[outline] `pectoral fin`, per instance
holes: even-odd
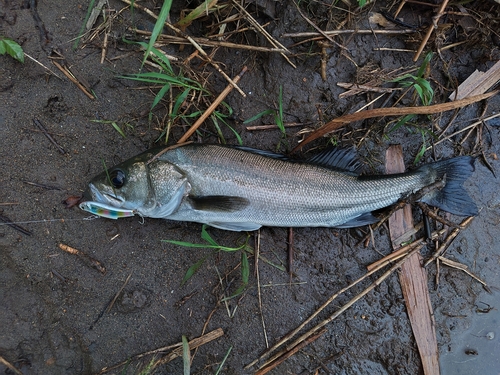
[[[249,203],[248,199],[240,197],[234,196],[189,196],[189,199],[194,209],[202,211],[230,212],[233,212],[241,210],[248,206]]]

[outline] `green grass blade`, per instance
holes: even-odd
[[[150,53],[153,48],[158,36],[161,32],[168,17],[173,0],[164,0],[160,13],[156,22],[147,47],[142,64],[143,66]]]
[[[242,280],[245,285],[247,285],[249,281],[249,272],[250,274],[249,268],[249,264],[247,255],[245,251],[242,251],[241,254],[241,268]]]
[[[201,236],[204,240],[213,246],[219,246],[216,242],[209,234],[206,229],[207,227],[207,225],[205,223],[202,227]]]
[[[191,356],[190,351],[189,344],[187,338],[183,334],[182,338],[183,356],[183,374],[186,375],[190,375]]]
[[[422,146],[420,150],[416,156],[414,162],[414,164],[418,164],[418,163],[423,156],[425,152],[427,147],[425,134],[426,133],[422,132],[422,138],[423,142]]]
[[[214,8],[217,3],[217,0],[205,0],[205,1],[183,18],[177,22],[177,26],[183,30],[187,27],[196,19],[205,16],[208,12]]]
[[[276,124],[283,134],[285,134],[286,130],[284,126],[283,111],[283,100],[282,87],[281,84],[279,89],[278,106],[278,115],[276,120]]]
[[[81,27],[78,35],[73,45],[73,49],[74,51],[77,47],[82,36],[83,36],[86,25],[89,18],[91,14],[94,7],[95,0],[91,0],[88,7],[86,15]]]
[[[152,112],[153,110],[156,106],[163,98],[169,89],[170,89],[171,85],[167,83],[162,87],[156,95],[152,103],[149,114],[148,119],[149,117],[149,121],[151,121],[153,113]]]
[[[271,109],[270,109],[263,111],[244,121],[243,124],[247,124],[261,118],[262,117],[267,115],[271,115],[275,114],[275,111]]]
[[[233,347],[231,346],[230,346],[223,359],[219,365],[214,375],[219,375],[220,371],[222,370],[225,363],[229,355],[230,354]]]
[[[178,113],[180,107],[184,102],[189,94],[191,90],[191,88],[186,88],[177,98],[174,105],[172,112],[170,115],[172,117],[176,117]]]
[[[209,255],[207,255],[196,262],[196,263],[189,267],[189,268],[186,272],[181,282],[181,286],[182,286],[197,272],[206,260],[207,259]]]
[[[421,78],[424,76],[426,69],[430,62],[433,56],[433,52],[429,52],[424,59],[423,63],[422,63],[417,72],[417,77]]]
[[[111,122],[112,125],[115,130],[124,138],[126,138],[126,136],[122,129],[119,127],[117,123],[113,121],[114,122]]]

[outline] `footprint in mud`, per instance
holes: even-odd
[[[128,290],[124,291],[117,305],[117,310],[122,313],[129,313],[136,312],[148,306],[149,304],[151,292],[145,289],[141,288],[135,288],[137,289]]]

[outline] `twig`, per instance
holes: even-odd
[[[262,368],[255,373],[255,375],[264,375],[273,369],[300,350],[311,343],[318,339],[322,335],[327,331],[325,327],[318,332],[312,335],[298,345],[282,355],[282,356],[278,358],[274,361],[270,363],[265,367]]]
[[[424,246],[425,240],[423,239],[419,239],[409,244],[399,248],[398,250],[394,251],[386,256],[371,264],[366,267],[368,271],[382,267],[404,256],[410,251],[414,250],[416,247],[418,251]]]
[[[421,202],[417,202],[417,204],[426,215],[446,226],[453,228],[457,228],[460,226],[459,225],[448,220],[438,215],[433,211],[424,203]]]
[[[33,122],[40,130],[58,150],[62,155],[67,154],[65,150],[60,146],[48,132],[44,125],[37,119],[35,118],[34,117]]]
[[[283,34],[282,37],[298,38],[299,37],[320,37],[317,39],[323,39],[323,33],[328,36],[346,34],[390,34],[388,35],[395,34],[403,34],[414,33],[417,31],[413,29],[395,30],[377,30],[365,29],[359,30],[354,29],[350,30],[339,30],[323,31],[322,33],[314,32],[287,33]]]
[[[26,235],[30,236],[33,234],[30,231],[16,224],[9,218],[1,213],[0,214],[0,221],[1,221],[7,225],[20,232]]]
[[[461,223],[459,228],[457,228],[453,229],[442,245],[438,248],[431,258],[427,260],[424,264],[424,267],[426,267],[440,256],[446,251],[448,247],[455,238],[459,233],[461,229],[465,229],[472,221],[475,217],[469,217],[464,220]]]
[[[163,347],[158,348],[154,350],[132,356],[132,357],[122,362],[112,366],[103,368],[97,375],[101,375],[126,365],[133,361],[137,360],[149,355],[153,355],[161,353],[176,348],[180,349],[180,353],[182,354],[182,342],[180,342],[175,344]],[[189,347],[194,349],[193,342],[199,343],[201,339],[205,340],[202,343],[197,345],[197,347],[217,338],[222,336],[224,333],[221,328],[219,328],[213,331],[212,331],[207,334],[200,337],[189,342]]]
[[[423,39],[421,44],[416,53],[414,56],[413,61],[416,62],[420,56],[420,55],[425,47],[433,31],[438,28],[438,22],[442,15],[448,3],[448,0],[443,0],[442,4],[437,13],[432,19],[432,23],[429,27],[426,34]]]
[[[200,337],[194,339],[188,342],[189,347],[191,350],[203,345],[220,337],[224,335],[222,328],[217,328],[217,329],[206,334]],[[150,370],[152,370],[161,365],[165,364],[182,355],[183,348],[179,347],[155,362]]]
[[[294,1],[294,5],[296,6],[297,10],[304,20],[308,23],[315,29],[325,38],[337,46],[342,49],[347,50],[347,48],[346,47],[341,45],[323,31],[307,17],[304,14],[301,10],[298,4]]]
[[[277,129],[278,127],[277,125],[273,124],[269,124],[267,125],[263,125],[249,126],[245,127],[247,131],[271,130]],[[313,122],[299,123],[294,122],[292,123],[284,123],[283,125],[285,128],[290,127],[297,127],[302,126],[309,125],[313,124]]]
[[[105,311],[107,313],[109,313],[117,299],[124,289],[125,287],[128,283],[132,275],[132,273],[130,273],[125,281],[121,287],[117,292],[112,300],[109,304]]]
[[[29,181],[25,180],[21,180],[22,182],[32,186],[39,187],[48,190],[62,190],[62,189],[56,186],[47,185]]]
[[[449,259],[439,255],[438,259],[444,264],[450,267],[455,268],[461,270],[476,280],[489,290],[487,283],[483,281],[483,280],[476,276],[470,271],[469,270],[467,266],[461,263],[453,261]]]
[[[219,47],[239,49],[255,51],[261,52],[276,53],[285,53],[290,54],[290,51],[282,48],[273,48],[258,46],[240,44],[224,41],[212,40],[207,38],[199,37],[192,37],[200,46]],[[156,45],[162,45],[162,42],[170,44],[191,44],[186,39],[182,37],[164,34],[159,34]],[[152,34],[151,32],[134,28],[130,28],[130,30],[137,34],[149,36]]]
[[[463,132],[467,130],[475,127],[481,124],[485,121],[487,121],[495,118],[500,117],[500,113],[497,113],[492,115],[485,118],[479,120],[445,137],[435,142],[434,142],[432,146],[427,147],[426,151],[439,144],[446,140],[450,139],[450,138]],[[443,131],[440,136],[444,134],[444,132]]]
[[[183,143],[187,141],[187,140],[199,127],[213,112],[217,107],[225,98],[232,90],[235,86],[231,84],[224,89],[216,99],[210,106],[191,127],[180,139],[177,143]],[[236,84],[241,78],[247,70],[247,66],[244,66],[241,72],[234,78],[233,82]]]
[[[87,90],[83,84],[78,81],[68,68],[64,67],[58,62],[53,59],[52,58],[52,63],[72,82],[88,97],[93,100],[95,99],[94,95]]]
[[[193,38],[186,34],[181,30],[168,22],[165,22],[165,26],[166,26],[177,34],[180,35],[189,41],[199,52],[203,56],[207,59],[210,63],[230,84],[244,97],[246,97],[246,95],[228,75],[222,70],[218,64],[211,59],[208,55],[201,47]],[[133,2],[129,0],[121,0],[125,3],[142,10],[155,19],[159,18],[153,12],[141,5],[136,2]]]
[[[262,308],[261,287],[260,280],[260,276],[258,264],[260,249],[260,230],[257,231],[257,236],[254,256],[255,260],[255,271],[257,283],[258,298],[259,308],[261,319],[264,337],[265,338],[266,348],[269,348],[269,343],[266,328],[263,312]]]
[[[275,48],[281,48],[285,50],[289,53],[287,48],[271,36],[253,17],[248,13],[244,7],[237,2],[238,1],[233,0],[232,2],[245,16],[249,23],[257,29]],[[295,64],[293,64],[285,53],[280,53],[287,61],[292,67],[296,68]]]
[[[24,374],[9,362],[1,356],[0,357],[0,362],[12,371],[17,375],[22,375]]]
[[[337,86],[347,89],[352,90],[366,91],[373,92],[385,93],[402,90],[402,88],[388,88],[372,86],[355,84],[356,83],[345,83],[339,82],[338,81]]]
[[[415,248],[394,265],[380,277],[364,290],[349,301],[329,317],[298,338],[286,347],[288,348],[292,348],[298,345],[316,332],[339,316],[348,309],[356,302],[367,294],[379,285],[406,261],[408,258],[418,250]],[[291,338],[318,314],[324,308],[339,295],[353,286],[358,282],[364,279],[378,270],[378,269],[369,272],[334,295],[313,314],[295,329],[280,340],[270,349],[263,354],[255,361],[245,367],[253,366],[257,361],[267,356],[271,351],[276,349]],[[259,368],[263,368],[281,356],[284,351],[282,351],[273,356],[264,364]]]
[[[58,78],[62,80],[63,79],[49,68],[31,56],[25,52],[24,51],[24,55],[34,62],[40,65],[41,66],[51,74]]]
[[[405,107],[378,108],[350,114],[344,115],[332,120],[312,133],[296,147],[292,151],[292,153],[302,148],[304,145],[333,131],[348,123],[382,116],[398,116],[412,114],[433,114],[464,107],[471,104],[488,98],[497,94],[500,91],[496,90],[486,94],[479,95],[456,101],[427,106]]]
[[[90,263],[92,267],[96,269],[103,274],[105,274],[106,270],[104,266],[97,260],[93,258],[87,254],[77,249],[71,247],[67,245],[60,243],[58,246],[60,249],[66,252],[71,254],[76,255],[82,259],[86,260]]]

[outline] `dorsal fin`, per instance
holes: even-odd
[[[361,174],[362,165],[357,158],[357,154],[354,148],[329,148],[314,156],[307,161],[310,163],[315,164],[326,168],[344,172],[350,172],[357,175]]]
[[[296,161],[288,157],[282,154],[277,153],[270,151],[256,149],[251,147],[243,146],[230,146],[233,147],[233,148],[248,152],[267,157],[275,159],[277,159],[285,161]]]

